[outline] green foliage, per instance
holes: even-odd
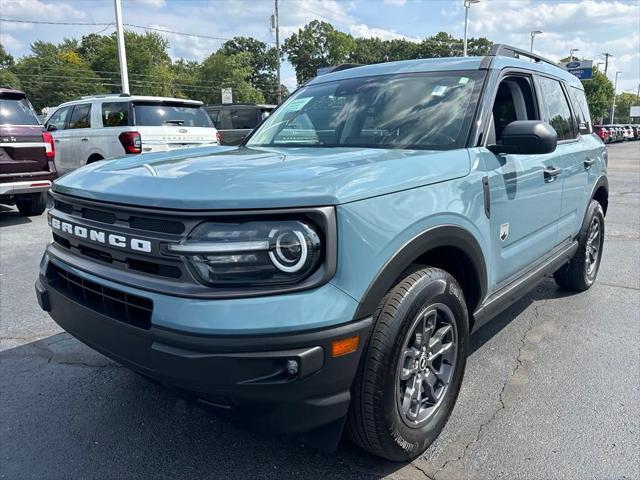
[[[0,69],[9,68],[13,66],[14,66],[15,62],[13,56],[7,52],[4,48],[4,47],[0,42]]]
[[[221,103],[221,88],[233,88],[233,102],[248,102],[263,103],[265,99],[261,91],[251,85],[250,80],[252,73],[251,56],[247,51],[229,56],[219,51],[206,58],[200,67],[199,78],[200,83],[208,85],[209,91],[198,97],[206,103]]]
[[[617,95],[616,99],[615,122],[625,124],[630,123],[630,106],[640,106],[640,98],[636,93],[625,92]]]
[[[582,80],[591,116],[594,123],[601,123],[610,110],[610,107],[613,99],[614,89],[612,82],[602,73],[594,68],[592,80]]]

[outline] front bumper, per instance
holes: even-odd
[[[259,335],[206,335],[175,330],[151,324],[147,329],[131,325],[91,307],[91,303],[60,288],[48,275],[45,255],[44,267],[36,283],[36,292],[40,305],[64,329],[89,346],[120,363],[159,381],[185,390],[207,403],[241,414],[239,418],[274,432],[290,435],[299,435],[330,424],[337,424],[339,433],[350,402],[350,389],[371,325],[370,318],[325,328],[294,333]],[[332,341],[355,335],[361,336],[357,351],[334,359],[330,354]],[[300,369],[294,376],[286,372],[287,360],[296,360]],[[56,262],[57,268],[66,267],[60,262]],[[180,303],[188,299],[175,298]]]

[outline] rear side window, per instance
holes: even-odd
[[[167,125],[197,127],[211,127],[212,125],[210,118],[204,110],[198,106],[175,103],[137,102],[134,105],[135,126],[162,126]]]
[[[590,116],[589,109],[584,91],[574,87],[570,87],[571,96],[571,100],[579,131],[582,134],[590,134],[592,131],[592,126]]]
[[[103,127],[114,127],[129,126],[129,102],[111,102],[102,104],[102,121]]]
[[[230,110],[232,127],[234,129],[253,129],[259,122],[258,112],[257,109],[245,108],[243,109],[234,109]]]
[[[90,128],[90,120],[91,104],[82,104],[74,106],[71,115],[68,128],[71,129]]]
[[[66,119],[70,110],[69,106],[60,109],[53,113],[49,119],[46,124],[47,130],[64,130],[65,126]]]
[[[218,109],[209,109],[211,110],[207,110],[207,112],[215,127],[219,127],[218,126],[220,122],[220,115],[221,111]]]
[[[40,123],[28,100],[24,97],[19,99],[0,99],[0,125],[37,125]]]
[[[546,107],[546,116],[545,120],[557,131],[558,141],[575,138],[573,127],[573,122],[570,108],[560,82],[556,80],[545,77],[538,77],[541,91],[541,99]]]

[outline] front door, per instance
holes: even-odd
[[[554,154],[538,155],[497,155],[483,148],[482,156],[486,170],[490,203],[490,220],[492,255],[492,283],[499,287],[528,266],[545,256],[557,245],[557,229],[562,197],[562,182]],[[525,75],[506,76],[500,83],[496,94],[488,143],[500,143],[502,131],[507,124],[516,120],[538,120],[540,109],[535,95],[531,78]]]
[[[47,121],[45,127],[52,135],[54,139],[55,149],[55,155],[54,160],[58,171],[62,174],[66,173],[70,170],[72,165],[71,158],[73,154],[73,136],[67,129],[67,119],[72,107],[64,107],[57,110]]]

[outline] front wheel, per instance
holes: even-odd
[[[554,278],[559,286],[570,290],[581,291],[589,289],[594,282],[598,273],[603,251],[605,228],[603,209],[599,202],[592,200],[587,212],[585,225],[578,236],[578,249],[568,264],[564,266],[554,273]]]
[[[436,438],[445,425],[457,398],[463,376],[466,360],[469,324],[467,309],[462,291],[455,279],[445,271],[434,268],[425,268],[412,273],[396,285],[382,301],[374,317],[374,327],[352,389],[353,398],[347,422],[349,436],[359,446],[381,457],[394,461],[407,461],[419,456]]]
[[[40,215],[46,210],[46,192],[41,192],[41,193],[22,195],[16,196],[15,201],[17,207],[20,213],[24,216],[35,216]]]

